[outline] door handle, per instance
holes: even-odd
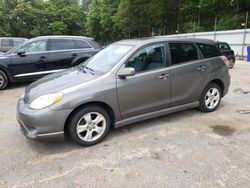
[[[165,73],[161,74],[158,78],[164,80],[165,80],[169,78],[169,74],[166,74]]]
[[[76,57],[77,55],[78,54],[74,53],[73,52],[72,57]]]
[[[41,56],[40,59],[46,59],[48,57],[44,56]]]
[[[196,69],[203,72],[206,68],[205,66],[200,66]]]

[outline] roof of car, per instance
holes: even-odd
[[[27,38],[17,37],[0,37],[0,39],[20,39],[27,40]]]
[[[215,42],[213,40],[207,39],[188,38],[178,38],[160,37],[153,37],[149,38],[133,39],[122,40],[115,43],[118,43],[116,44],[133,45],[141,45],[148,44],[156,42],[169,42],[173,41],[182,42],[191,42],[200,43],[211,44],[215,44]]]
[[[217,41],[214,43],[219,44],[229,44],[227,42]]]
[[[77,39],[81,38],[82,39],[86,39],[93,40],[93,38],[82,36],[76,36],[62,35],[54,35],[50,36],[41,36],[33,38],[34,39],[60,39],[64,38],[71,39]]]

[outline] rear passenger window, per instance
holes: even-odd
[[[51,50],[61,50],[74,49],[75,47],[73,41],[74,40],[66,39],[51,39]]]
[[[2,39],[2,41],[1,45],[4,46],[13,46],[13,39]]]
[[[198,59],[198,55],[197,50],[194,44],[188,43],[169,43],[171,55],[172,61],[173,66],[175,64],[191,61],[196,60]]]
[[[218,49],[215,45],[205,44],[197,44],[202,53],[205,58],[210,58],[218,56],[221,56],[221,54]]]
[[[90,48],[92,48],[88,43],[82,40],[74,40],[75,44],[77,49]]]

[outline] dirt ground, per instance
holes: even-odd
[[[27,84],[13,84],[6,90],[0,92],[0,187],[249,187],[250,183],[250,63],[243,61],[237,61],[234,69],[230,70],[231,78],[231,84],[229,93],[223,100],[218,110],[212,113],[202,113],[195,109],[184,111],[135,124],[112,131],[104,141],[98,145],[86,148],[76,145],[68,139],[57,142],[39,142],[27,139],[21,134],[15,118],[16,104],[18,97],[22,95]]]

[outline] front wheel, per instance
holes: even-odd
[[[218,85],[214,83],[211,83],[207,85],[203,91],[202,96],[201,94],[199,109],[204,112],[212,112],[216,110],[216,109],[219,105],[221,100],[222,94],[221,89]]]
[[[81,145],[86,146],[90,146],[98,143],[103,140],[108,133],[110,129],[110,125],[111,125],[109,114],[102,108],[98,106],[87,106],[83,108],[74,113],[69,122],[69,134],[73,141]]]
[[[4,90],[8,84],[8,78],[6,74],[1,70],[0,71],[0,90]]]

